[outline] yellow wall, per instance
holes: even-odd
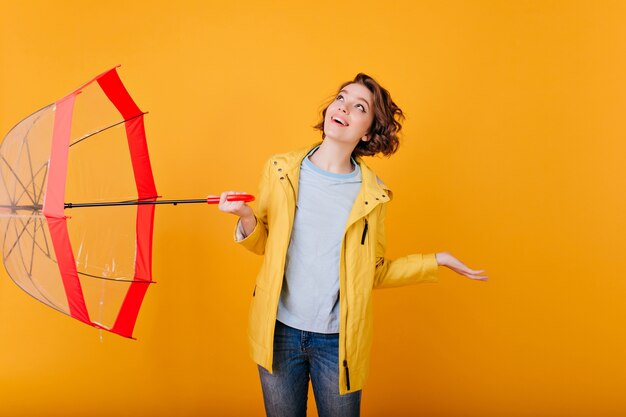
[[[376,292],[376,336],[371,377],[363,396],[363,416],[625,416],[626,336],[626,256],[625,139],[626,83],[626,7],[620,1],[407,1],[224,2],[154,1],[59,2],[2,0],[0,7],[0,131],[5,132],[31,112],[65,95],[84,81],[119,63],[121,76],[142,109],[148,111],[147,128],[157,187],[162,196],[196,198],[231,189],[256,192],[259,171],[266,156],[312,143],[319,136],[311,129],[321,105],[340,83],[362,70],[386,85],[408,116],[399,153],[390,159],[371,159],[371,164],[396,193],[388,217],[389,255],[449,250],[473,267],[488,269],[490,283],[471,282],[444,269],[440,283]],[[255,367],[248,358],[245,331],[248,304],[260,259],[231,243],[233,217],[207,207],[158,207],[154,235],[154,276],[157,283],[149,292],[134,332],[138,342],[102,333],[45,307],[18,289],[3,272],[0,281],[0,416],[132,416],[263,415],[262,400]]]

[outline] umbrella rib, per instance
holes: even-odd
[[[50,248],[47,241],[47,237],[42,219],[40,217],[39,221],[41,224],[40,228],[41,228],[45,245],[45,251],[42,250],[47,257],[51,259],[50,252]]]
[[[12,206],[13,206],[16,204],[16,200],[10,196],[9,189],[9,185],[8,187],[7,181],[4,174],[4,170],[0,170],[0,176],[2,179],[2,183],[7,191],[7,195],[9,199]]]
[[[117,282],[136,283],[142,283],[149,284],[154,283],[154,281],[132,280],[126,279],[122,279],[110,278],[99,276],[77,271],[78,274],[94,278],[99,279]]]
[[[38,283],[33,279],[32,270],[31,273],[27,272],[27,276],[29,280],[33,286],[38,292],[42,299],[39,301],[44,301],[48,304],[59,310],[63,312],[63,310],[59,307],[49,298],[45,295]],[[24,267],[26,270],[26,265],[25,265],[23,256],[22,251],[20,246],[18,246],[18,250]],[[36,299],[38,298],[26,291]],[[16,229],[17,232],[17,226]]]
[[[24,147],[28,140],[28,135],[32,128],[32,124],[26,134],[26,135],[20,143],[17,157],[18,165],[19,165],[17,168],[21,167],[21,163],[24,152]],[[27,187],[20,178],[19,183],[22,187],[22,188],[29,196]],[[14,197],[17,196],[18,188],[16,183],[13,190],[14,194]],[[19,173],[15,172],[16,178]],[[16,200],[16,202],[18,201],[20,200]],[[7,163],[8,165],[8,160]]]
[[[29,168],[31,176],[31,178],[30,183],[26,185],[28,186],[32,184],[33,197],[33,201],[36,201],[36,196],[35,179],[35,175],[33,171],[33,167],[30,149],[29,141],[27,139],[26,144],[26,152],[28,159]]]
[[[29,272],[26,266],[26,262],[24,258],[24,256],[21,249],[21,245],[17,245],[17,249],[20,255],[20,259],[24,268],[27,272],[29,277],[33,276],[32,275],[31,272]],[[19,235],[21,236],[23,234],[31,220],[29,219],[25,225],[22,221],[22,230]],[[19,241],[19,239],[15,242]],[[16,229],[17,231],[17,226]]]
[[[31,176],[31,182],[25,186],[18,178],[18,180],[22,186],[23,191],[19,198],[15,198],[16,196],[15,194],[14,196],[16,205],[21,198],[24,192],[31,197],[31,201],[36,205],[36,192],[34,184],[34,179],[30,149],[29,141],[31,132],[33,128],[45,113],[42,111],[50,106],[47,106],[36,112],[37,116],[30,124],[20,144],[19,152],[20,158],[23,151],[25,145],[27,149],[26,153],[28,158],[28,160]],[[32,183],[33,185],[33,195],[28,194],[27,187]],[[17,174],[13,173],[15,174],[17,179]]]
[[[29,135],[34,126],[37,122],[44,114],[47,109],[55,105],[55,102],[40,109],[33,113],[25,119],[15,125],[9,132],[8,137],[20,124],[34,116],[33,120],[29,121],[30,125],[24,135],[25,140]],[[11,168],[10,164],[6,160],[2,154],[2,159],[7,165],[7,166],[15,178],[20,184],[24,189],[25,187],[21,182],[15,171]],[[2,181],[10,195],[10,190],[3,172],[2,175]],[[11,199],[11,204],[15,205],[17,201],[15,198],[15,194],[12,198],[9,194],[9,199]],[[21,145],[20,147],[20,155],[21,153]],[[35,201],[32,203],[35,204]]]
[[[10,227],[11,223],[15,223],[13,222],[15,221],[12,217],[7,223],[3,239],[2,247],[3,257],[3,264],[5,263],[8,257],[8,255],[5,255],[5,251],[4,249],[7,243],[8,232]]]
[[[42,181],[39,194],[37,194],[37,190],[35,188],[35,183],[36,177],[44,167],[47,171],[48,164],[46,163],[39,168],[33,175],[34,175],[26,186],[27,188],[33,183],[34,193],[34,204],[32,208],[36,210],[40,209],[39,205],[37,205],[36,201],[39,201],[39,196],[43,194],[43,188],[45,184],[45,173],[44,176],[44,181]],[[26,192],[28,195],[27,191],[23,191],[15,200],[16,204]]]
[[[33,230],[33,234],[31,234],[26,228],[26,231],[28,234],[33,240],[34,241],[36,237],[36,229]],[[29,220],[35,219],[35,225],[36,223],[36,217],[30,217]],[[25,225],[28,226],[28,225],[29,224]]]
[[[12,246],[9,250],[5,257],[6,260],[11,254],[16,246],[18,246],[19,239],[20,239],[25,230],[26,227],[22,222],[22,226],[24,226],[20,232],[18,233],[17,229],[18,230],[17,226],[15,226],[16,237],[15,241]],[[28,222],[32,221],[29,217]],[[22,221],[21,218],[20,221]]]
[[[32,237],[33,239],[34,245],[36,245],[46,257],[49,257],[49,248],[45,239],[45,231],[43,227],[43,223],[41,219],[37,219],[36,218],[35,223],[34,233]],[[42,233],[44,236],[44,240],[46,244],[46,248],[45,249],[38,243],[36,239],[37,237],[37,231],[38,229],[42,231]],[[39,222],[40,226],[37,226]]]
[[[32,197],[28,192],[27,186],[24,185],[20,179],[17,174],[10,165],[8,161],[5,159],[3,155],[2,154],[1,158],[7,166],[13,175],[24,191],[30,198],[32,203],[36,204]]]
[[[43,175],[44,180],[41,183],[41,185],[38,196],[37,196],[36,200],[39,201],[39,196],[43,195],[44,191],[44,186],[46,182],[45,179],[47,178],[48,164],[48,163],[45,164],[41,167],[46,169],[44,170],[46,171]],[[39,172],[38,170],[37,175]]]
[[[32,219],[30,217],[28,221],[24,226],[16,239],[15,243],[11,249],[12,252],[16,245],[17,245],[20,258],[23,266],[26,271],[27,277],[33,286],[37,291],[41,299],[26,291],[30,295],[34,298],[54,308],[63,313],[69,314],[60,307],[48,297],[44,294],[43,290],[39,284],[33,279],[32,271],[28,271],[21,248],[18,244],[19,238],[24,232],[24,231]],[[4,262],[9,257],[11,253],[8,253],[4,258]],[[16,224],[14,223],[15,232],[17,233],[18,228]],[[21,287],[18,282],[13,279],[16,284]]]
[[[33,222],[33,232],[32,239],[31,252],[30,261],[29,272],[29,276],[32,276],[34,260],[35,251],[36,245],[36,241],[35,239],[37,231],[37,221]]]
[[[17,244],[22,235],[27,232],[29,236],[33,239],[34,244],[43,252],[45,256],[51,259],[50,254],[49,246],[45,234],[45,230],[43,227],[43,221],[36,217],[30,217],[27,223],[23,226],[21,231],[17,237],[15,241],[9,250],[3,258],[5,260],[9,257]],[[38,220],[41,224],[40,228],[43,232],[44,238],[45,248],[36,242],[37,224]],[[28,232],[27,228],[29,224],[35,218],[35,223],[34,234],[32,235]],[[6,246],[7,232],[6,231],[5,234],[2,245],[3,249]],[[7,223],[7,230],[8,232],[9,226]],[[13,223],[15,221],[12,219]],[[17,227],[16,230],[17,233]]]
[[[87,139],[92,136],[121,124],[142,116],[148,112],[141,112],[143,113],[137,115],[121,121],[109,126],[100,129],[81,137],[74,142],[69,145],[70,147],[75,145]]]

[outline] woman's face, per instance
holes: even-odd
[[[360,140],[369,140],[366,136],[374,118],[372,105],[373,103],[373,95],[368,88],[361,84],[353,83],[344,87],[337,95],[335,99],[328,107],[326,111],[324,123],[324,132],[327,139],[349,144],[355,148]]]

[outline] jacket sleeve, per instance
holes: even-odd
[[[256,221],[256,225],[253,231],[249,235],[242,238],[240,227],[240,220],[237,221],[234,233],[234,240],[241,245],[252,252],[259,255],[263,255],[265,251],[265,245],[267,240],[268,232],[267,211],[269,188],[269,171],[271,168],[271,159],[266,162],[263,169],[259,186],[259,192],[256,206],[254,210]]]
[[[378,218],[376,242],[376,264],[374,282],[374,288],[384,288],[395,287],[425,282],[438,282],[438,264],[436,260],[435,254],[414,254],[391,260],[385,258],[386,240],[385,233],[384,220],[386,209],[386,204],[381,204],[381,212]]]

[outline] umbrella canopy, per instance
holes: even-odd
[[[41,109],[20,122],[9,132],[0,146],[0,233],[3,262],[8,273],[16,284],[39,301],[84,323],[131,338],[140,307],[152,278],[152,248],[154,209],[155,204],[218,203],[219,197],[189,200],[159,200],[151,168],[144,125],[144,114],[134,102],[118,76],[117,69],[113,68],[97,76],[60,100]],[[251,201],[255,198],[248,194],[227,196],[229,201]],[[72,208],[70,217],[65,211]]]
[[[0,225],[3,260],[8,273],[15,283],[39,301],[87,324],[127,337],[131,337],[140,306],[152,278],[151,263],[154,205],[111,206],[74,210],[69,218],[65,213],[66,201],[128,201],[155,202],[157,193],[151,169],[144,127],[144,113],[135,105],[114,68],[99,75],[63,98],[39,110],[16,125],[6,136],[0,147]]]

